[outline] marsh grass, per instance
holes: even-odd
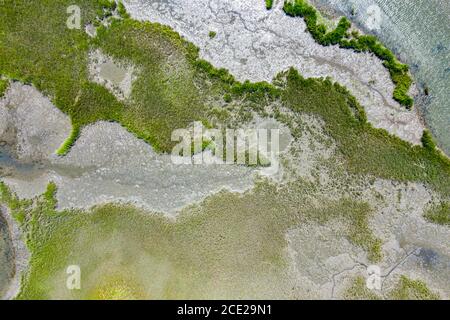
[[[380,300],[383,298],[377,294],[373,291],[367,288],[366,284],[366,280],[363,276],[359,276],[352,280],[352,281],[348,288],[345,291],[343,295],[344,299],[353,300]]]
[[[32,84],[49,97],[56,106],[71,117],[73,129],[70,137],[58,151],[62,155],[69,151],[83,126],[100,120],[117,121],[161,152],[169,152],[172,146],[170,138],[173,129],[183,128],[194,121],[209,122],[213,110],[222,106],[210,105],[211,100],[226,103],[238,116],[239,121],[247,121],[252,112],[262,113],[269,104],[277,102],[296,114],[307,113],[324,120],[326,134],[335,140],[343,171],[356,176],[369,176],[395,180],[423,182],[445,197],[450,196],[450,167],[448,159],[437,151],[419,146],[414,146],[370,125],[361,107],[345,88],[326,79],[305,79],[293,69],[280,74],[273,84],[266,83],[238,82],[227,70],[214,68],[211,64],[198,58],[198,49],[184,40],[170,28],[155,24],[130,20],[119,4],[122,20],[112,20],[109,27],[100,26],[95,40],[88,39],[83,30],[69,30],[65,27],[66,7],[75,3],[82,7],[83,23],[95,21],[99,9],[103,14],[110,7],[97,1],[71,1],[57,0],[41,2],[3,0],[0,10],[0,72],[9,78]],[[18,199],[4,184],[0,184],[1,202],[8,206],[27,234],[27,245],[32,253],[31,264],[20,298],[87,297],[93,295],[126,294],[128,289],[120,286],[121,279],[144,286],[143,296],[155,298],[227,297],[236,296],[258,297],[265,292],[270,297],[278,297],[291,292],[290,283],[280,274],[287,265],[283,251],[286,246],[286,231],[305,221],[326,224],[338,219],[346,225],[345,236],[355,245],[365,250],[372,261],[381,260],[381,243],[373,234],[368,225],[372,209],[366,204],[350,199],[341,199],[334,202],[320,201],[320,207],[310,204],[305,197],[318,190],[316,186],[303,182],[280,188],[269,183],[258,184],[254,191],[241,195],[223,192],[185,210],[175,221],[128,206],[110,204],[85,211],[56,211],[55,186],[50,184],[44,195],[32,201]],[[132,63],[141,71],[133,86],[130,101],[120,102],[105,88],[88,80],[88,52],[93,49],[99,49],[109,56]],[[87,279],[86,287],[79,294],[65,290],[65,268],[70,264],[81,264]],[[114,284],[99,276],[108,270],[112,271]],[[218,112],[226,123],[229,112]],[[332,43],[341,30],[327,37]],[[104,292],[102,288],[111,288],[110,292]],[[298,138],[301,132],[292,134]]]
[[[423,182],[429,185],[446,197],[450,195],[450,160],[441,153],[419,146],[413,146],[409,143],[389,134],[385,130],[376,129],[367,122],[362,109],[357,107],[359,117],[352,112],[356,102],[344,87],[326,80],[314,79],[304,79],[296,70],[292,69],[285,74],[287,83],[286,89],[282,94],[282,101],[294,111],[310,113],[320,116],[326,122],[326,132],[337,142],[340,153],[344,158],[346,169],[350,172],[357,174],[367,174],[382,178],[403,181],[410,181]]]
[[[402,275],[393,289],[385,294],[381,295],[367,288],[365,278],[361,276],[356,277],[345,291],[343,295],[345,299],[358,300],[379,300],[383,299],[396,300],[439,300],[440,296],[436,293],[432,292],[424,282],[420,280],[412,280],[406,276]]]
[[[396,300],[439,300],[440,298],[439,294],[432,292],[423,281],[419,280],[414,280],[407,277],[403,275],[394,289],[390,292],[389,297]]]

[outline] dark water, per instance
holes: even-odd
[[[428,88],[429,96],[419,99],[420,108],[428,127],[430,127],[440,146],[450,156],[450,0],[313,0],[314,3],[325,8],[331,8],[349,17],[364,30],[378,36],[382,42],[399,55],[402,60],[410,65],[415,78],[424,92],[424,87]],[[378,10],[380,19],[376,17]],[[375,19],[378,23],[373,23]]]

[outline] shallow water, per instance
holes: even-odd
[[[446,153],[450,154],[450,22],[450,1],[445,0],[350,0],[346,1],[336,0],[314,0],[315,3],[322,5],[326,8],[331,8],[349,17],[366,31],[374,33],[389,47],[399,55],[401,59],[409,64],[414,75],[423,91],[425,86],[429,88],[429,96],[418,100],[420,107],[427,125],[431,128],[440,146]],[[377,11],[379,7],[380,18],[372,18]]]

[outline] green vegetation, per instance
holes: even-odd
[[[266,5],[266,9],[268,10],[272,9],[274,0],[265,0]]]
[[[430,221],[437,224],[450,226],[450,203],[446,202],[445,202],[438,205],[434,206],[425,214],[425,218]]]
[[[88,81],[87,68],[88,37],[83,30],[68,29],[65,22],[68,17],[66,13],[67,7],[74,4],[79,5],[83,16],[82,23],[86,23],[96,20],[97,11],[106,9],[100,2],[87,0],[75,1],[64,0],[50,1],[46,3],[31,1],[17,1],[3,0],[0,9],[0,41],[1,45],[0,56],[0,72],[9,78],[18,80],[24,83],[32,83],[35,87],[46,95],[51,97],[54,104],[64,112],[71,115],[74,126],[81,126],[87,123],[92,119],[109,119],[108,109],[102,102],[115,99],[107,90]],[[87,99],[88,93],[96,91],[98,95],[91,99]]]
[[[431,152],[435,152],[436,150],[436,145],[431,134],[428,130],[424,130],[421,140],[423,147]]]
[[[26,215],[25,208],[29,207],[33,203],[28,200],[22,200],[17,197],[4,183],[0,181],[0,202],[8,207],[11,212],[12,216],[18,221],[20,225],[24,224]]]
[[[8,88],[9,84],[9,81],[5,79],[1,79],[0,77],[0,98],[4,96],[5,93]]]
[[[204,87],[204,92],[199,90],[197,85],[202,88],[195,62],[198,57],[197,49],[193,45],[189,44],[169,28],[156,24],[136,22],[130,19],[114,20],[108,28],[100,27],[97,31],[98,35],[93,44],[111,57],[131,62],[139,68],[138,76],[134,84],[131,99],[123,103],[125,107],[117,110],[117,115],[114,119],[122,124],[139,137],[152,144],[155,149],[162,152],[170,152],[175,143],[171,141],[171,134],[173,130],[186,127],[194,121],[203,121],[206,117],[206,109],[204,102],[208,88]],[[128,45],[124,47],[123,42],[127,41]],[[172,65],[179,65],[176,69]]]
[[[213,68],[211,64],[198,58],[198,49],[184,40],[170,28],[157,24],[133,21],[125,13],[123,5],[119,4],[117,9],[122,18],[118,20],[110,16],[115,7],[108,1],[84,0],[77,1],[57,0],[45,5],[37,2],[5,0],[0,10],[0,41],[2,49],[0,53],[0,73],[23,82],[32,84],[51,99],[57,107],[70,116],[73,128],[71,135],[57,151],[58,155],[65,155],[77,139],[82,128],[88,124],[101,120],[119,122],[138,137],[150,143],[158,152],[170,152],[174,144],[170,139],[172,130],[185,127],[194,121],[208,122],[210,109],[205,105],[213,96],[222,97],[226,94],[236,96],[251,95],[253,106],[274,89],[267,83],[254,84],[237,82],[226,70]],[[130,99],[119,101],[104,87],[90,81],[88,73],[88,52],[97,48],[110,57],[135,65],[138,71]],[[71,30],[66,27],[66,7],[74,4],[80,6],[83,17],[82,24],[98,21],[101,13],[101,19],[109,19],[109,26],[98,25],[96,39],[90,39],[83,30]]]
[[[345,291],[343,295],[344,300],[345,299],[352,300],[380,300],[383,298],[382,297],[378,295],[371,290],[367,288],[366,284],[366,280],[362,276],[358,276],[353,280],[351,284]]]
[[[339,43],[344,37],[347,31],[351,26],[350,20],[349,22],[344,16],[340,21],[338,25],[335,30],[328,32],[326,26],[323,24],[318,24],[318,13],[316,9],[303,0],[295,0],[294,2],[288,1],[285,2],[284,9],[285,13],[291,16],[295,17],[299,16],[304,18],[308,30],[316,41],[321,44],[325,46],[334,45]]]
[[[78,125],[73,125],[70,136],[67,138],[56,152],[57,155],[62,156],[66,155],[74,144],[78,138],[80,134],[80,129]]]
[[[209,31],[209,35],[208,33],[210,39],[212,39],[216,37],[217,33],[214,31]]]
[[[395,288],[394,288],[390,294],[390,298],[397,300],[436,300],[440,299],[439,295],[431,291],[423,281],[417,280],[412,280],[405,276],[401,276],[399,282]]]
[[[122,2],[120,0],[118,3],[117,9],[118,13],[121,17],[125,19],[130,18],[130,17],[125,8]]]
[[[56,207],[57,202],[56,201],[56,195],[57,187],[55,183],[54,182],[50,182],[47,186],[47,188],[44,194],[43,193],[43,198],[48,206],[49,209],[55,209]]]
[[[407,65],[400,63],[396,58],[393,53],[379,42],[376,37],[369,35],[361,36],[354,32],[350,34],[347,32],[351,26],[350,21],[344,17],[340,20],[337,27],[333,30],[328,32],[325,24],[318,24],[318,12],[314,7],[308,4],[306,0],[285,1],[284,9],[285,13],[291,16],[295,17],[299,16],[304,18],[308,30],[316,41],[325,46],[338,44],[342,47],[352,49],[358,52],[371,52],[383,61],[385,67],[389,70],[392,80],[396,86],[393,95],[394,99],[407,108],[412,108],[414,100],[407,95],[412,82],[412,80],[408,73],[409,69]]]
[[[125,18],[120,20],[111,18],[111,25],[107,28],[99,26],[97,39],[89,39],[83,30],[69,30],[66,26],[66,7],[75,4],[81,7],[83,24],[97,20],[96,16],[101,12],[104,18],[114,8],[109,1],[82,0],[78,1],[58,0],[44,5],[39,2],[5,0],[0,9],[0,41],[1,45],[0,58],[0,73],[26,83],[31,83],[46,95],[52,98],[52,102],[60,109],[71,117],[73,128],[71,135],[58,151],[61,156],[67,153],[83,127],[98,120],[117,121],[141,138],[152,144],[154,148],[162,152],[171,150],[170,134],[172,130],[183,127],[195,120],[202,120],[205,115],[201,94],[193,81],[196,71],[197,49],[184,41],[181,37],[170,29],[156,24],[142,23]],[[88,69],[88,52],[96,47],[112,57],[118,57],[136,65],[139,70],[139,75],[133,87],[132,98],[127,102],[120,102],[106,88],[89,81]],[[183,66],[170,73],[171,66],[175,61]],[[168,53],[173,53],[173,61],[167,60]],[[123,6],[119,4],[118,11],[123,13]]]

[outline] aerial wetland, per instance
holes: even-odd
[[[350,1],[345,5],[337,1],[183,0],[60,0],[46,1],[0,0],[0,296],[5,299],[446,299],[450,297],[450,220],[449,99],[448,45],[450,7],[445,3],[431,0],[428,11],[420,0],[418,7],[384,0]],[[240,162],[215,139],[204,141],[188,140],[189,156],[172,153],[177,144],[173,132],[195,133],[197,127],[218,134],[228,130],[271,131],[271,150],[276,130],[280,145],[275,157],[257,157],[254,164]],[[81,27],[68,28],[69,16],[80,11]],[[374,289],[365,282],[374,272],[380,278]],[[71,273],[82,272],[82,282],[69,283]],[[409,23],[414,8],[415,24]],[[232,163],[223,159],[232,155]]]

